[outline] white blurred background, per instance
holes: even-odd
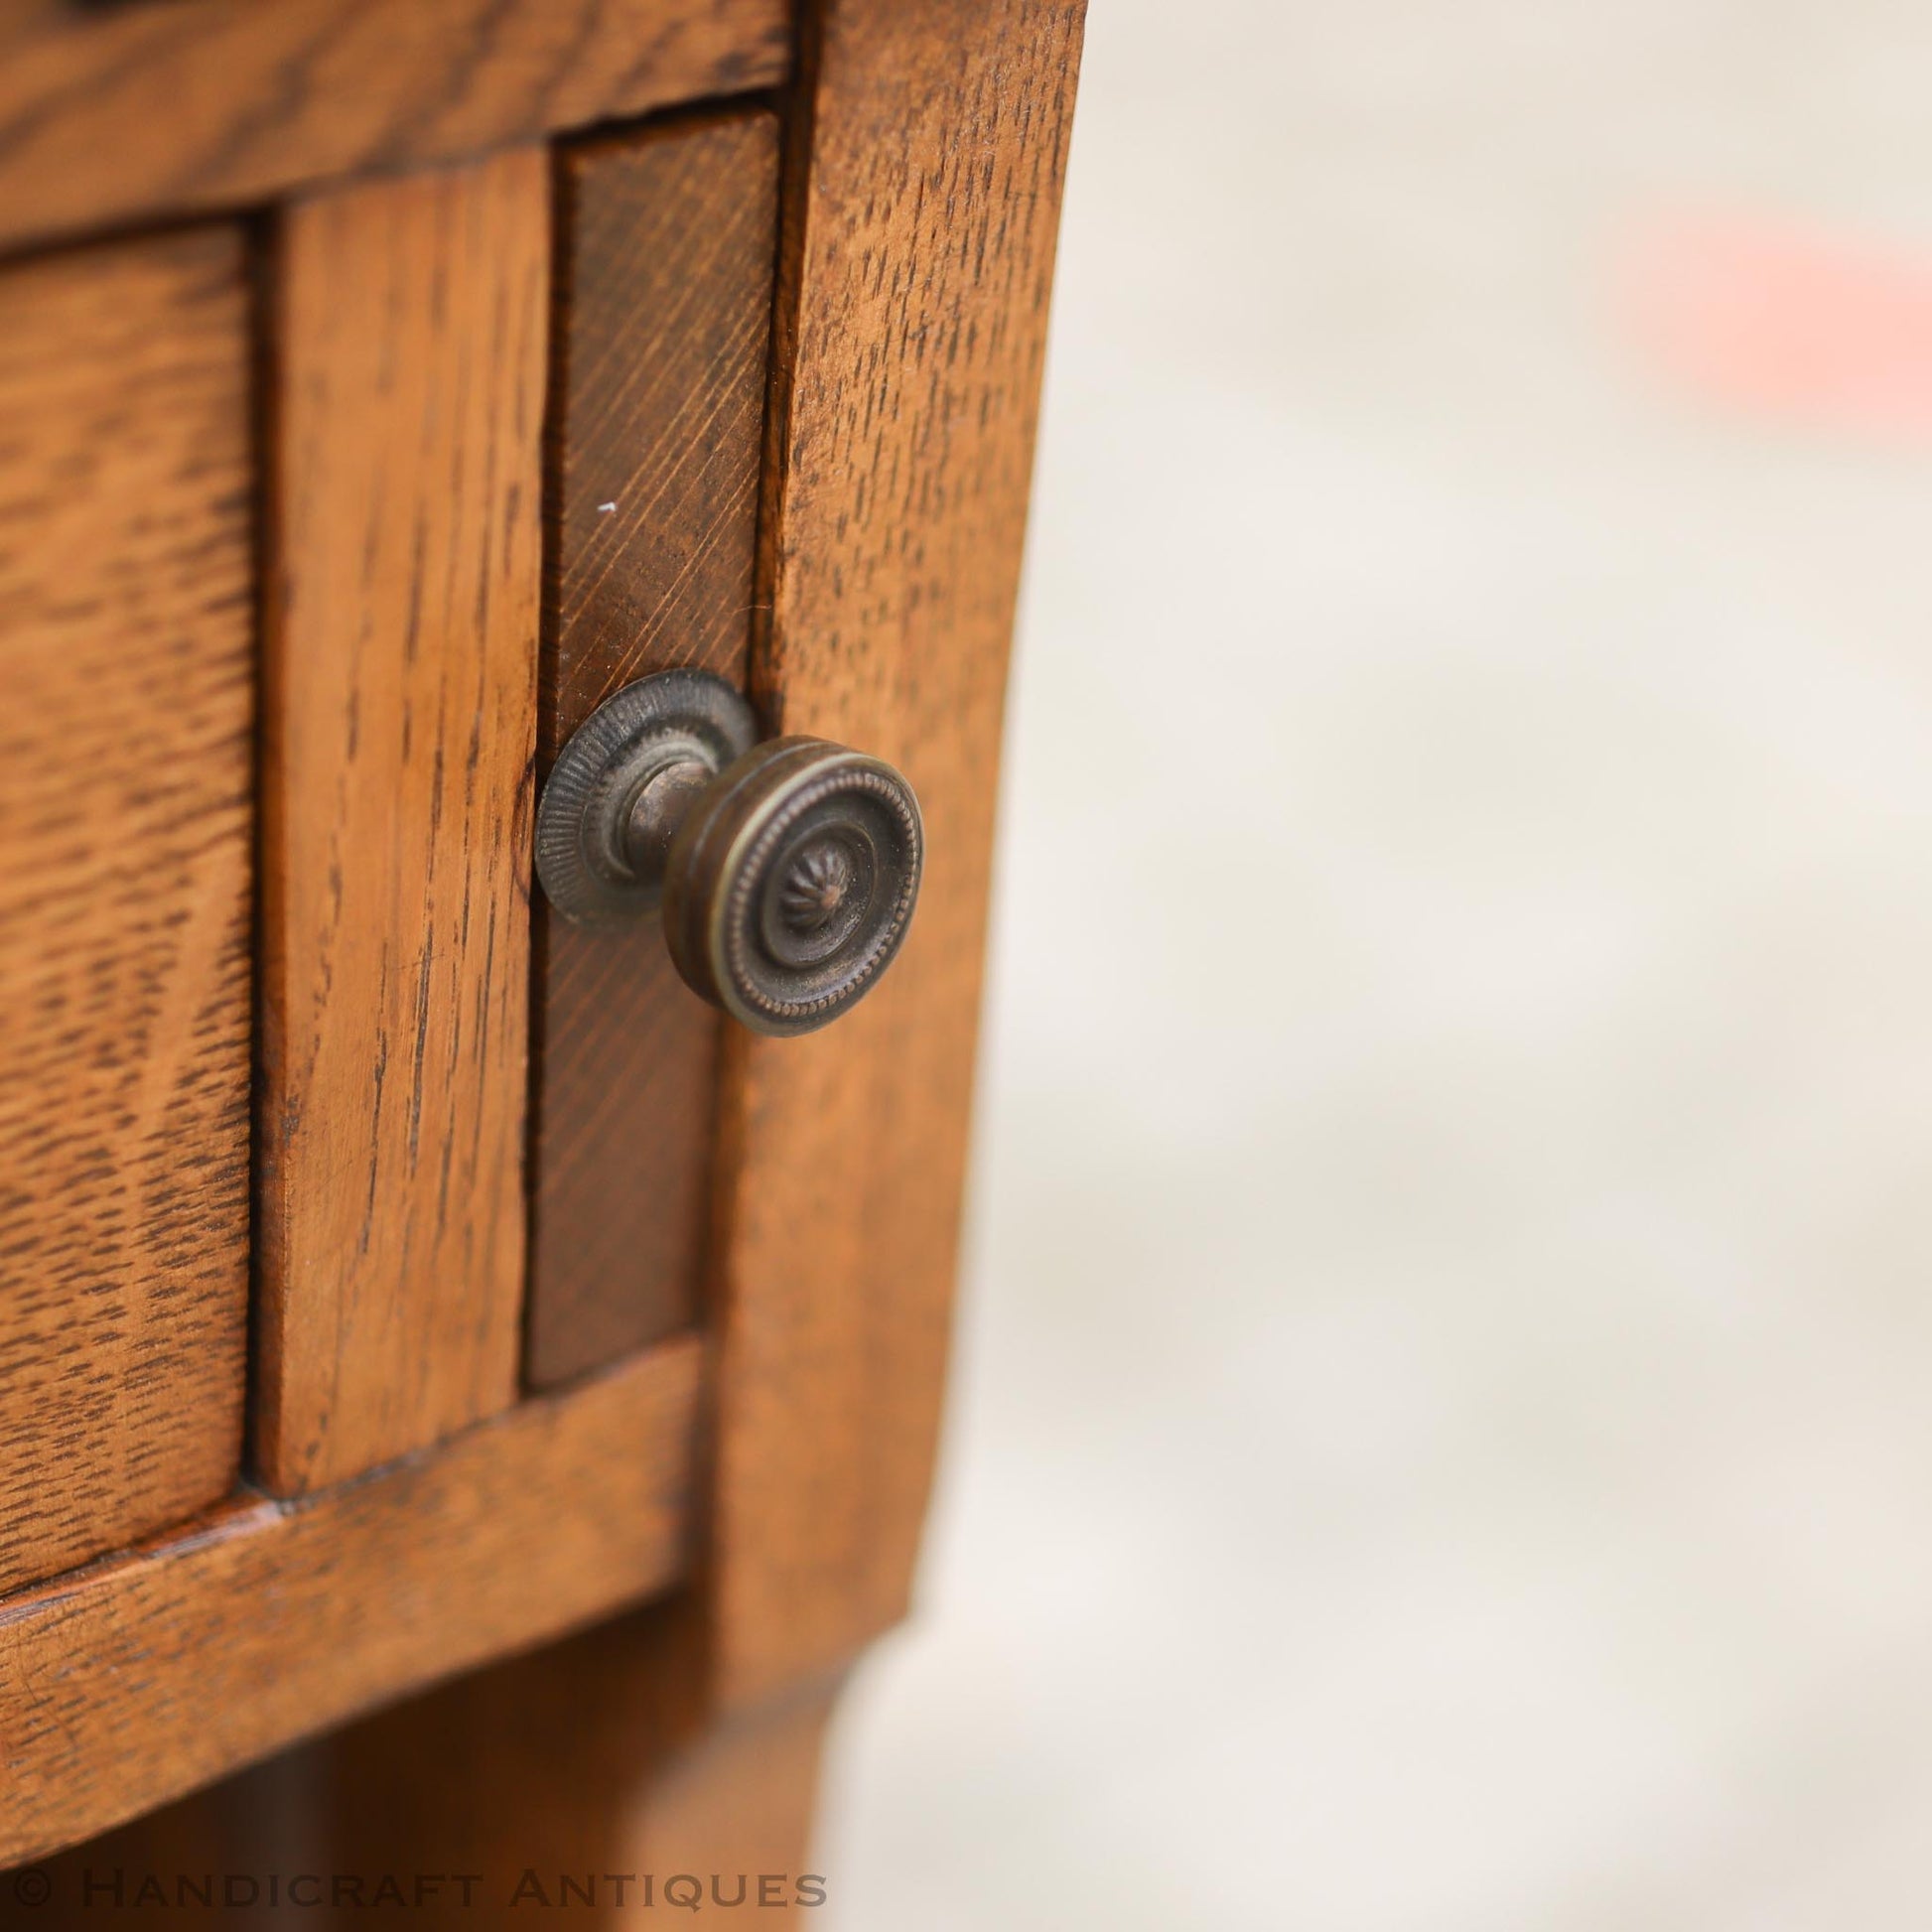
[[[852,1693],[830,1772],[822,1859],[846,1932],[1310,1928],[1311,1932],[1889,1932],[1932,1924],[1932,11],[1886,0],[1094,0],[1070,184],[1013,716],[975,1203],[947,1445],[916,1624],[882,1650]]]

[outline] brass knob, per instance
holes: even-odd
[[[537,875],[556,912],[588,926],[617,927],[660,910],[672,960],[692,990],[759,1034],[786,1035],[814,1031],[853,1005],[875,985],[902,941],[916,899],[922,863],[922,827],[912,788],[889,763],[821,740],[794,736],[757,744],[756,716],[735,688],[708,673],[670,670],[628,685],[599,707],[565,746],[539,800],[536,834]]]

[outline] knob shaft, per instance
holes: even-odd
[[[784,1035],[814,1031],[850,1007],[874,986],[900,946],[916,900],[924,842],[917,803],[905,778],[884,761],[818,739],[791,736],[757,745],[754,715],[735,689],[708,674],[678,670],[641,680],[606,701],[564,748],[538,805],[537,870],[553,907],[565,917],[605,927],[629,922],[661,906],[666,941],[679,972],[692,989],[757,1033]]]

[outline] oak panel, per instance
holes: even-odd
[[[98,249],[0,271],[0,1588],[55,1572],[200,1509],[227,1489],[239,1460],[247,1292],[248,952],[252,668],[248,302],[240,237],[223,226]]]
[[[742,683],[752,628],[759,463],[776,243],[778,125],[770,110],[751,108],[670,123],[570,149],[560,160],[560,277],[550,487],[551,536],[540,765],[601,701],[634,678],[671,666],[700,666]],[[655,918],[626,931],[586,932],[539,909],[536,934],[538,1044],[528,1377],[550,1386],[689,1324],[695,1316],[705,1234],[719,1020],[676,976]]]
[[[349,5],[341,0],[165,0],[160,4],[86,5],[80,0],[0,0],[0,244],[162,212],[238,206],[335,175],[446,162],[676,102],[769,85],[783,77],[788,54],[785,0],[411,0]]]
[[[263,1093],[259,1158],[260,1467],[282,1494],[323,1485],[422,1446],[511,1402],[516,1391],[522,1276],[531,783],[541,555],[540,498],[549,262],[547,158],[532,148],[458,170],[337,191],[287,208],[275,244],[274,509],[270,529],[263,792]]]
[[[806,31],[797,186],[788,188],[764,535],[769,631],[755,659],[754,684],[772,728],[823,735],[886,757],[908,775],[924,812],[927,859],[918,911],[898,960],[868,1001],[820,1035],[778,1042],[732,1034],[722,1136],[722,1336],[711,1609],[720,1699],[742,1704],[838,1665],[903,1612],[928,1486],[941,1395],[969,1117],[1006,662],[1021,559],[1053,254],[1083,12],[1081,0],[825,0]]]
[[[8,1720],[0,1731],[0,1865],[68,1846],[404,1692],[548,1639],[667,1587],[683,1569],[701,1361],[698,1343],[680,1339],[558,1398],[536,1399],[421,1456],[312,1498],[231,1505],[185,1534],[0,1603],[0,1676]]]

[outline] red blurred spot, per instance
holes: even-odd
[[[1637,329],[1647,350],[1672,376],[1722,404],[1757,415],[1916,444],[1932,440],[1932,264],[1762,219],[1706,217],[1672,220],[1645,237],[1636,252],[1633,286]]]

